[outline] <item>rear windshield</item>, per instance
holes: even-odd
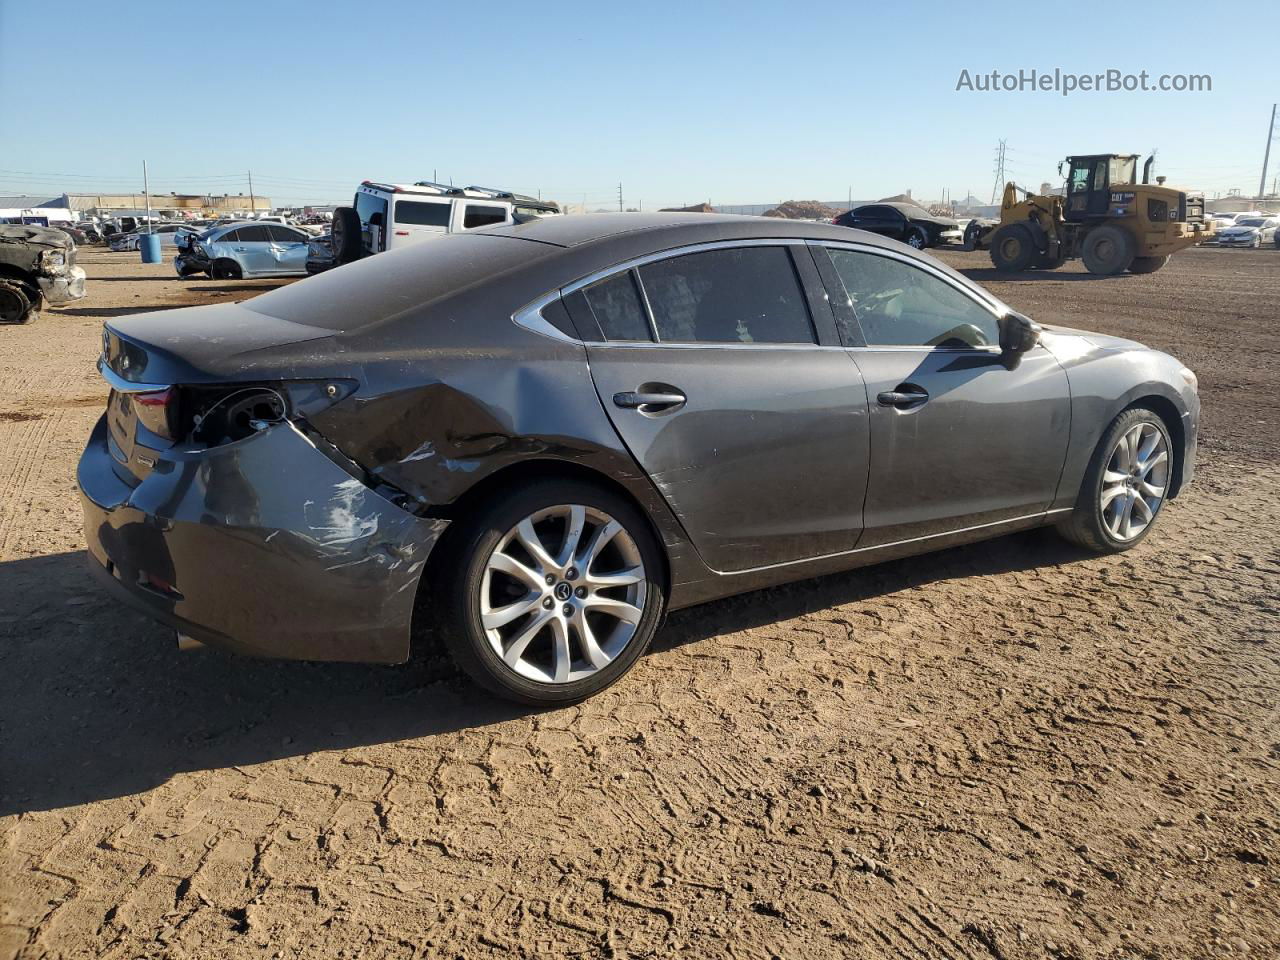
[[[243,302],[242,306],[259,313],[293,322],[336,331],[354,331],[457,292],[475,283],[531,261],[556,249],[547,245],[514,238],[468,234],[450,234],[434,240],[378,254],[302,280]],[[502,307],[509,312],[521,303]]]

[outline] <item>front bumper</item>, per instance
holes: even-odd
[[[939,233],[937,241],[939,245],[961,245],[964,241],[964,232],[957,228],[944,230]]]
[[[86,274],[83,268],[77,266],[68,268],[61,275],[36,277],[45,300],[50,304],[57,305],[68,303],[84,298],[86,294],[85,282]]]
[[[1251,247],[1256,244],[1261,245],[1261,241],[1258,235],[1226,235],[1218,234],[1216,241],[1217,245],[1226,246],[1232,246]]]
[[[196,640],[239,653],[276,658],[399,663],[407,658],[415,597],[424,566],[448,521],[415,517],[379,496],[319,451],[290,423],[277,424],[243,440],[211,449],[177,447],[158,455],[154,469],[135,485],[111,457],[105,416],[96,425],[77,468],[90,564],[127,601]]]
[[[175,269],[179,276],[183,277],[193,273],[208,272],[212,263],[207,258],[188,252],[178,254],[173,261]]]

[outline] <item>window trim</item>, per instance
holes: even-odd
[[[956,290],[992,314],[998,324],[1012,309],[980,288],[972,289],[925,261],[878,246],[851,241],[805,240],[812,247],[822,248],[825,255],[827,248],[841,249],[894,259],[916,268]],[[846,344],[847,349],[865,351],[869,350],[903,352],[999,353],[999,345],[951,347],[920,345],[876,345],[868,342],[860,320],[853,311],[863,343],[859,344]],[[846,297],[846,306],[852,311],[852,303],[828,253],[827,258],[831,266],[833,279],[840,282],[840,290],[832,292]]]

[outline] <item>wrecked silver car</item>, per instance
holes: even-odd
[[[67,234],[59,230],[30,225],[0,224],[0,323],[20,324],[35,321],[43,302],[59,305],[85,297],[85,272],[75,265],[75,244]]]

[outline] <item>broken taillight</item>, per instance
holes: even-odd
[[[173,386],[163,390],[131,394],[131,398],[138,421],[147,429],[158,436],[170,440],[174,440],[173,425],[177,394]]]

